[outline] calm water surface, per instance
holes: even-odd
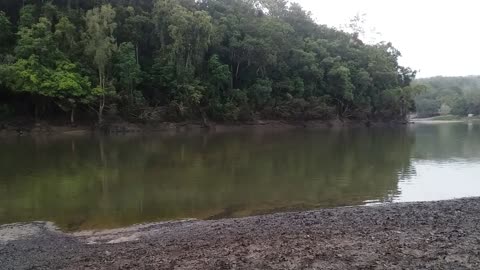
[[[0,224],[24,221],[43,220],[53,221],[66,230],[77,230],[111,228],[145,222],[189,218],[216,218],[244,216],[288,210],[387,202],[419,201],[448,199],[480,195],[480,124],[454,123],[442,124],[418,124],[411,127],[337,130],[301,130],[269,132],[241,132],[225,134],[168,135],[97,137],[0,138]]]

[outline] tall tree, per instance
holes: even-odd
[[[0,11],[0,40],[2,41],[0,44],[0,56],[5,53],[9,52],[14,42],[13,26],[10,21],[6,15],[3,11]]]
[[[48,18],[41,17],[38,23],[34,24],[30,27],[22,27],[19,32],[19,40],[15,49],[17,61],[9,67],[10,76],[9,83],[13,90],[18,92],[29,93],[35,102],[39,97],[43,99],[47,98],[53,101],[62,108],[70,112],[70,120],[73,125],[74,121],[74,112],[77,104],[84,101],[90,94],[90,84],[87,78],[79,73],[76,66],[70,62],[62,52],[58,48],[55,41],[51,23]],[[38,116],[38,102],[35,106],[36,116]]]
[[[135,48],[133,44],[129,42],[120,44],[120,45],[116,54],[114,67],[114,71],[115,75],[118,79],[118,88],[126,92],[128,97],[129,104],[135,105],[137,96],[135,93],[137,85],[141,82],[141,70],[139,65],[136,60],[136,52]]]
[[[55,26],[55,31],[54,33],[58,48],[63,52],[68,55],[72,56],[76,49],[77,45],[77,29],[71,21],[66,17],[61,17],[59,21]]]
[[[103,114],[106,104],[106,97],[112,94],[112,92],[108,83],[108,69],[111,64],[112,57],[117,48],[113,34],[116,27],[115,18],[115,11],[110,4],[97,7],[91,10],[87,11],[85,20],[86,22],[86,29],[84,39],[86,43],[85,48],[85,53],[90,57],[98,72],[98,85],[95,92],[99,99],[98,102],[98,108],[97,112],[99,125],[103,123]]]

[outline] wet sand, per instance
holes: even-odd
[[[61,233],[52,223],[40,222],[0,226],[0,269],[480,269],[480,198],[437,202],[392,204],[372,206],[349,207],[300,212],[284,213],[244,218],[209,221],[194,220],[140,225],[122,229],[94,232]]]

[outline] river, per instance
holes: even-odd
[[[211,219],[246,216],[268,213],[329,207],[397,202],[427,201],[480,196],[480,124],[460,123],[420,124],[405,127],[387,128],[365,128],[309,130],[299,129],[285,131],[245,131],[241,132],[167,135],[157,134],[130,136],[64,136],[6,137],[0,138],[0,224],[41,220],[54,222],[66,231],[115,228],[139,223],[190,218]]]

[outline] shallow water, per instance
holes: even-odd
[[[122,227],[136,223],[189,218],[215,218],[234,217],[301,209],[389,202],[440,200],[480,195],[480,125],[464,123],[444,123],[440,124],[417,124],[409,127],[331,130],[249,131],[219,134],[124,136],[100,137],[30,137],[0,138],[0,223],[40,220],[53,221],[65,230],[78,230]]]

